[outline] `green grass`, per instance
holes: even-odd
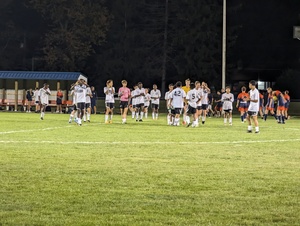
[[[92,122],[81,127],[67,123],[68,115],[46,114],[44,121],[39,121],[39,114],[13,113],[1,113],[0,131],[0,225],[300,225],[300,120],[295,118],[290,120],[284,125],[279,125],[271,118],[266,122],[260,121],[261,134],[246,134],[247,126],[235,118],[233,127],[223,125],[222,119],[208,119],[206,124],[198,128],[172,127],[166,125],[165,115],[156,122],[149,118],[142,123],[137,123],[130,118],[127,125],[120,124],[120,116],[115,116],[113,124],[104,125],[104,115],[92,116]]]

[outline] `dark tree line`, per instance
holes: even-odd
[[[40,70],[63,71],[81,71],[87,74],[93,83],[101,85],[109,78],[116,80],[127,79],[132,84],[138,81],[143,81],[147,87],[153,83],[161,84],[163,75],[165,72],[165,84],[187,78],[205,80],[216,86],[220,86],[222,14],[222,1],[197,0],[181,1],[170,0],[166,1],[158,0],[116,0],[112,1],[96,0],[25,0],[21,1],[13,0],[3,0],[0,4],[1,19],[0,24],[1,31],[0,38],[0,70]],[[232,31],[229,36],[229,42],[234,40],[235,35]]]

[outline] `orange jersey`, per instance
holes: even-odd
[[[290,101],[290,96],[287,94],[285,94],[284,97],[286,101]]]
[[[276,90],[275,93],[276,97],[279,97],[281,93],[279,90]]]
[[[241,92],[238,96],[237,99],[241,102],[245,102],[243,103],[248,102],[243,99],[248,99],[249,98],[249,94],[245,92]]]

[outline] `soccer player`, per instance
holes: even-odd
[[[170,85],[169,83],[168,89],[169,87],[169,92],[168,90],[165,94],[166,107],[168,111],[167,120],[167,124],[170,125],[171,125],[173,121],[172,112],[171,113],[172,109],[170,108],[169,107],[170,94],[172,93],[174,86],[172,83]]]
[[[199,124],[198,121],[201,116],[202,102],[201,103],[202,96],[203,98],[203,90],[200,82],[198,81],[196,81],[195,84],[195,88],[197,91],[197,93],[200,99],[200,101],[197,102],[197,115],[196,126],[197,128]]]
[[[62,113],[62,105],[63,93],[61,89],[58,89],[57,92],[56,104],[57,106],[56,113]]]
[[[259,93],[260,100],[259,101],[260,104],[259,111],[261,119],[265,118],[264,117],[263,111],[264,109],[263,110],[264,106],[264,95],[261,93]]]
[[[285,105],[286,101],[283,94],[278,90],[274,91],[273,92],[273,96],[275,96],[276,97],[278,101],[277,110],[277,119],[278,123],[286,124],[285,123]]]
[[[126,80],[122,80],[122,86],[118,91],[118,95],[120,98],[120,109],[122,109],[122,124],[126,124],[127,116],[128,109],[129,99],[131,95],[130,89],[127,86],[127,82]]]
[[[136,104],[136,121],[140,121],[141,122],[143,121],[144,109],[144,104],[145,88],[144,90],[143,85],[140,81],[138,84],[138,88],[135,90]],[[139,117],[140,115],[140,119]]]
[[[284,109],[285,116],[286,121],[289,117],[288,114],[289,104],[290,106],[290,99],[289,92],[287,89],[284,93],[284,97],[286,101],[285,106],[285,111]]]
[[[104,92],[106,96],[105,99],[106,110],[105,115],[105,124],[112,123],[113,113],[114,106],[115,100],[114,101],[115,88],[113,86],[113,82],[112,80],[108,80],[106,83],[106,87],[104,87]],[[110,116],[110,120],[109,118]]]
[[[217,98],[216,98],[217,100],[215,101],[216,105],[214,109],[217,117],[220,117],[221,115],[222,110],[223,112],[222,106],[223,108],[223,103],[221,99],[222,99],[222,93],[219,91],[217,91]]]
[[[180,116],[182,111],[183,105],[185,101],[186,95],[185,91],[182,88],[182,84],[180,81],[176,83],[176,87],[172,92],[170,95],[170,100],[171,104],[169,104],[169,107],[173,107],[175,111],[175,117],[173,125],[178,126],[180,125]]]
[[[93,114],[97,114],[97,97],[98,99],[97,93],[94,86],[91,86],[92,97],[91,100],[91,106],[92,112]]]
[[[35,106],[35,111],[37,114],[40,110],[39,94],[39,89],[40,88],[36,87],[34,92]]]
[[[214,99],[212,94],[210,89],[208,92],[208,105],[207,112],[210,119],[211,115],[211,113],[214,117],[214,112],[212,108],[213,102],[214,104]]]
[[[80,127],[82,124],[82,120],[84,113],[86,97],[86,83],[82,78],[75,83],[74,91],[76,96],[77,108],[77,123]]]
[[[39,91],[39,101],[42,107],[41,108],[41,112],[40,119],[43,120],[45,115],[46,108],[49,103],[49,95],[51,95],[51,90],[50,92],[49,86],[46,82],[43,87]]]
[[[145,88],[144,104],[144,114],[145,118],[148,118],[148,112],[150,104],[151,99],[151,95],[149,93],[149,89],[147,88]]]
[[[189,90],[190,92],[190,84],[191,82],[189,78],[185,80],[185,86],[182,87],[182,88],[186,94]],[[185,120],[186,114],[186,113],[188,106],[186,102],[184,102],[184,107],[183,120],[183,124],[186,124],[186,118]]]
[[[237,97],[237,100],[236,109],[237,107],[240,113],[241,121],[243,124],[244,122],[245,121],[247,116],[248,106],[247,100],[249,99],[249,95],[250,94],[246,93],[246,88],[244,85],[241,89],[241,93],[239,93]]]
[[[207,112],[208,104],[208,93],[210,90],[205,82],[202,82],[202,88],[201,105],[201,110],[199,112],[199,116],[203,117],[202,118],[202,124],[205,124]]]
[[[267,119],[268,113],[270,110],[271,115],[275,117],[276,121],[277,120],[276,113],[275,115],[274,108],[274,104],[273,93],[272,88],[268,87],[267,89],[268,95],[268,99],[267,103],[265,107],[264,120],[265,122]]]
[[[130,109],[132,113],[132,119],[136,118],[135,117],[135,114],[137,110],[136,107],[136,102],[137,100],[136,95],[136,91],[138,87],[137,85],[134,85],[133,89],[131,93],[131,99],[130,97],[131,106],[130,104],[131,108]]]
[[[192,83],[190,85],[191,90],[187,92],[186,99],[188,102],[187,116],[186,117],[187,127],[191,126],[192,124],[192,127],[196,127],[198,122],[197,106],[197,102],[201,101],[200,100],[200,97],[199,92],[195,89],[195,85],[196,84]],[[190,118],[189,115],[192,115],[193,117],[193,123],[190,122]]]
[[[259,128],[257,116],[258,116],[259,108],[259,101],[260,97],[259,96],[259,92],[256,88],[256,82],[253,80],[252,79],[249,83],[250,92],[249,94],[248,101],[250,101],[250,103],[248,109],[247,122],[248,120],[248,133],[252,133],[252,126],[251,117],[252,117],[255,127],[255,133],[259,133]]]
[[[87,119],[88,122],[90,122],[91,108],[91,104],[92,92],[90,87],[88,86],[90,85],[87,85],[86,90],[86,98],[85,107],[84,114],[83,118],[85,123]]]
[[[70,114],[69,123],[71,123],[74,116],[75,116],[75,122],[77,122],[77,106],[76,95],[74,90],[75,84],[72,84],[70,89],[71,91],[70,96],[72,96],[72,100],[73,108],[72,112]]]
[[[156,120],[158,119],[158,115],[159,103],[161,95],[161,93],[159,89],[157,89],[157,85],[155,83],[153,86],[153,91],[152,89],[150,93],[151,97],[151,101],[152,113],[152,117],[154,121],[154,119]]]
[[[230,92],[231,90],[229,86],[227,86],[224,93],[222,95],[221,101],[223,102],[224,118],[224,125],[227,125],[227,118],[229,121],[229,125],[232,125],[232,111],[233,109],[232,104],[234,100],[234,95],[231,93]]]

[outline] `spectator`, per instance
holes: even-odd
[[[62,113],[62,104],[63,94],[61,90],[62,89],[58,89],[57,94],[56,104],[57,106],[56,113]]]
[[[92,95],[91,100],[91,106],[92,114],[96,114],[97,110],[96,104],[98,96],[97,95],[96,90],[95,92],[95,87],[93,86],[91,86]]]
[[[32,90],[33,89],[29,89],[28,91],[27,89],[26,96],[27,104],[27,108],[26,112],[31,112],[32,99],[34,94]]]

